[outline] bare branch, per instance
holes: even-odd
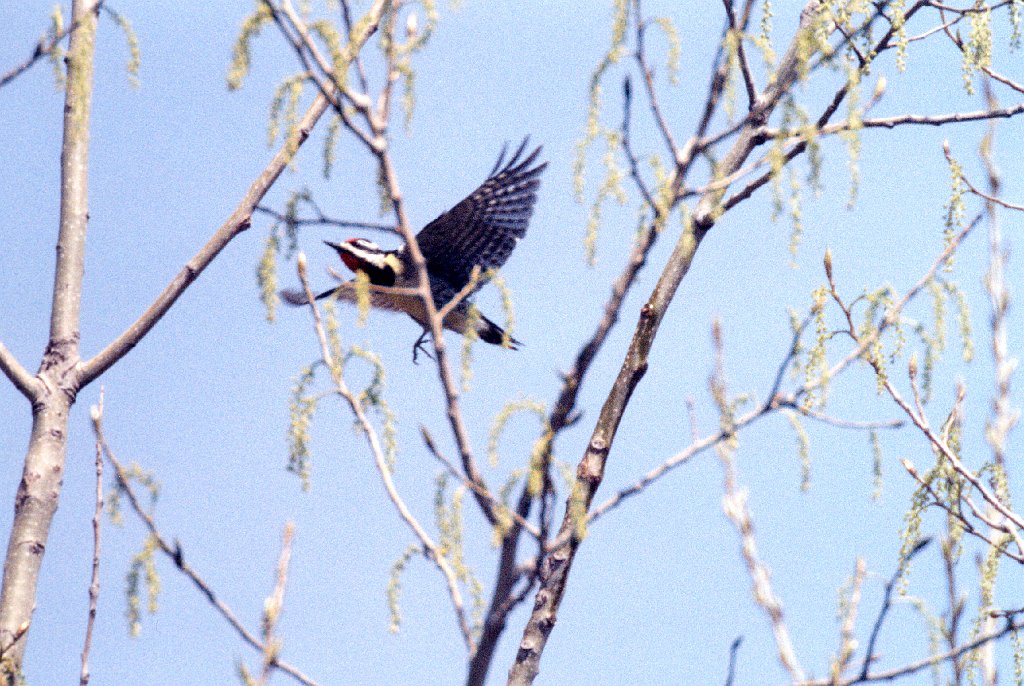
[[[642,11],[641,0],[633,0],[636,29],[635,37],[637,46],[635,53],[635,57],[642,76],[651,110],[660,132],[677,166],[680,164],[682,154],[676,142],[673,134],[661,110],[653,80],[653,70],[648,66],[644,38],[646,26]]]
[[[437,315],[439,320],[443,322],[448,315],[463,301],[472,294],[474,290],[478,287],[480,280],[481,270],[479,265],[475,265],[472,270],[468,282],[451,300],[438,310]]]
[[[723,466],[724,480],[723,510],[740,534],[742,555],[751,580],[754,600],[765,612],[769,618],[776,644],[779,660],[790,674],[795,683],[804,680],[804,672],[795,654],[789,632],[784,620],[782,604],[772,589],[769,570],[758,555],[752,519],[747,504],[748,491],[739,487],[735,462],[733,441],[728,439],[718,443],[716,449]],[[727,395],[724,376],[724,355],[720,322],[716,319],[712,328],[715,351],[715,371],[710,383],[715,402],[719,407],[723,429],[731,440],[735,438],[731,405]]]
[[[285,38],[292,46],[305,68],[311,75],[322,95],[327,98],[345,126],[370,150],[375,151],[381,146],[379,122],[373,114],[371,102],[367,94],[354,91],[343,83],[343,75],[334,73],[332,66],[325,58],[312,38],[305,23],[287,0],[283,0],[280,10],[269,0],[262,0],[270,8],[273,17]],[[372,27],[365,34],[364,41],[376,31],[383,16],[386,3],[376,2],[367,13]],[[367,121],[371,132],[366,132],[355,123],[340,99],[339,93],[348,98]],[[310,62],[307,53],[315,60],[317,70]],[[298,34],[299,38],[293,37],[289,26]],[[282,12],[288,20],[288,25],[281,17]]]
[[[896,668],[865,674],[836,682],[826,679],[806,681],[800,683],[795,686],[852,686],[863,683],[887,682],[911,675],[946,661],[954,660],[979,648],[1024,628],[1024,620],[1007,620],[1001,629],[988,633],[948,651],[915,661]]]
[[[636,186],[644,200],[656,213],[661,211],[640,173],[637,157],[632,148],[630,129],[632,101],[632,86],[628,75],[623,82],[623,119],[621,127],[622,139],[622,147],[630,166],[630,174]],[[666,218],[661,218],[662,223]]]
[[[540,539],[541,533],[537,527],[510,508],[506,509],[503,503],[488,492],[473,482],[460,471],[445,455],[441,453],[427,427],[421,424],[420,433],[428,450],[445,468],[448,473],[456,478],[469,489],[488,499],[494,509],[508,515],[517,524],[536,538]]]
[[[994,119],[999,118],[1011,118],[1024,112],[1024,102],[1019,104],[993,110],[984,110],[972,112],[962,112],[939,115],[924,115],[908,114],[885,118],[864,119],[860,124],[865,128],[892,128],[903,125],[919,125],[940,126],[953,123],[961,123]],[[849,129],[848,122],[836,122],[838,123],[822,128],[821,133],[826,135]]]
[[[883,602],[869,637],[864,658],[859,676],[860,681],[867,679],[872,662],[876,659],[874,653],[877,640],[885,620],[892,605],[892,595],[897,583],[904,573],[911,560],[929,545],[931,538],[925,538],[916,543],[906,556],[902,558],[893,574],[886,584],[883,594]]]
[[[749,63],[747,59],[743,41],[742,30],[737,25],[737,20],[733,4],[733,0],[722,0],[727,14],[729,26],[737,45],[737,55],[748,99],[748,109],[753,110],[755,106],[757,98],[757,91],[753,81],[753,77]]]
[[[92,519],[93,541],[93,552],[91,578],[88,591],[89,605],[83,650],[81,656],[80,686],[87,686],[90,679],[89,656],[97,611],[100,582],[99,573],[101,549],[101,524],[103,509],[103,447],[98,435],[95,444],[95,471],[96,477],[94,514]],[[103,389],[101,388],[98,404],[91,408],[92,421],[98,426],[102,421],[103,411]]]
[[[285,526],[282,538],[282,546],[276,570],[276,580],[274,590],[264,603],[263,624],[262,632],[264,649],[262,670],[259,682],[259,686],[267,686],[274,670],[278,667],[277,658],[281,648],[281,640],[275,637],[274,632],[282,611],[295,527],[292,522],[288,522]]]
[[[820,679],[802,682],[797,686],[853,686],[857,684],[892,681],[918,673],[948,660],[954,660],[981,647],[1024,628],[1024,620],[1015,618],[1014,613],[1007,613],[1007,623],[1002,628],[940,653],[904,664],[904,666],[879,672],[870,673],[870,663],[874,661],[873,650],[887,613],[892,605],[892,592],[904,569],[902,562],[886,586],[882,609],[871,633],[860,674],[837,682],[832,679]],[[929,543],[927,539],[911,551],[910,556],[917,554]]]
[[[960,178],[972,193],[985,200],[1008,209],[1019,211],[1024,211],[1024,205],[1015,204],[1003,200],[995,195],[990,194],[980,190],[963,174]],[[953,158],[948,140],[943,142],[943,152],[948,162],[953,163]]]
[[[344,378],[341,360],[336,360],[332,354],[323,322],[307,277],[305,256],[301,252],[297,262],[299,278],[311,308],[315,332],[320,345],[322,359],[330,371],[338,394],[345,400],[366,436],[379,474],[388,496],[400,516],[420,542],[427,556],[437,567],[445,578],[452,603],[467,650],[471,655],[475,649],[475,644],[465,610],[457,575],[442,551],[411,512],[398,492],[391,475],[391,471],[375,428],[368,419],[361,403],[350,390]]]
[[[857,647],[857,642],[855,636],[855,624],[861,598],[861,593],[863,582],[866,572],[866,568],[863,558],[857,557],[855,571],[851,583],[849,595],[844,602],[845,608],[840,633],[840,650],[833,662],[831,670],[832,680],[838,681],[848,665]]]
[[[31,401],[35,400],[39,392],[38,381],[20,363],[11,351],[6,348],[0,340],[0,369],[20,392]]]
[[[736,672],[736,663],[738,650],[742,643],[742,635],[733,640],[730,646],[729,653],[729,659],[727,675],[725,683],[725,686],[733,686]]]
[[[9,70],[0,77],[0,88],[5,86],[31,67],[39,60],[52,54],[55,48],[72,32],[82,25],[82,19],[73,21],[67,26],[47,40],[45,36],[41,37],[30,56],[21,63]],[[105,1],[106,0],[98,0],[92,9],[93,14],[97,16]]]
[[[862,356],[867,349],[886,331],[895,324],[904,309],[932,280],[938,271],[956,251],[959,246],[980,222],[981,215],[977,215],[966,227],[950,239],[946,247],[920,279],[891,307],[877,329],[859,338],[857,346],[828,370],[821,380],[805,384],[800,392],[805,393],[821,386],[826,379],[835,378],[840,372]]]
[[[524,632],[518,653],[509,675],[509,686],[525,686],[532,683],[539,671],[539,662],[549,635],[557,620],[557,613],[566,585],[571,564],[580,543],[580,511],[586,512],[603,478],[605,465],[619,424],[634,391],[647,370],[649,353],[667,308],[688,270],[701,241],[719,217],[721,193],[714,193],[703,197],[693,217],[693,232],[684,232],[675,247],[650,297],[640,311],[640,319],[617,377],[603,406],[584,455],[577,468],[575,486],[567,504],[559,536],[568,535],[569,545],[561,546],[545,558],[540,565],[540,583],[534,608]],[[741,167],[757,143],[755,129],[763,124],[798,77],[797,68],[800,57],[799,41],[794,39],[781,62],[776,78],[758,99],[758,104],[748,117],[749,125],[742,130],[737,141],[721,163],[723,173],[728,174]],[[810,0],[802,11],[798,35],[815,20],[819,7],[819,0]]]
[[[250,187],[232,214],[218,229],[198,253],[191,259],[144,313],[116,339],[91,359],[82,365],[80,373],[83,386],[94,380],[136,346],[229,242],[242,232],[249,228],[253,211],[286,167],[298,146],[306,140],[314,125],[327,109],[327,100],[320,95],[314,101],[298,124],[298,142],[286,141],[268,165]]]
[[[153,517],[142,504],[131,483],[128,473],[112,451],[104,436],[101,417],[93,419],[93,427],[97,441],[114,470],[119,489],[126,494],[131,508],[141,520],[157,544],[158,549],[173,562],[177,569],[187,577],[246,643],[262,654],[266,655],[267,649],[261,640],[246,628],[226,603],[220,599],[206,581],[185,561],[183,551],[177,540],[172,543],[160,532]],[[318,686],[317,683],[291,665],[275,658],[275,667],[288,674],[297,681],[305,686]]]
[[[891,420],[869,421],[865,421],[849,420],[833,417],[826,414],[795,403],[789,407],[805,416],[814,419],[838,428],[861,430],[880,429],[895,429],[902,428],[906,424],[903,420],[895,419]]]
[[[394,225],[379,223],[342,220],[326,216],[315,206],[318,216],[311,218],[289,217],[268,207],[261,205],[254,208],[256,212],[268,215],[279,222],[299,226],[326,226],[381,231],[394,234],[397,230]]]
[[[484,621],[477,650],[470,660],[467,672],[466,686],[484,686],[499,640],[505,629],[509,613],[522,602],[533,589],[537,579],[536,569],[524,573],[517,565],[518,548],[523,528],[515,522],[502,539],[494,588]],[[529,516],[534,500],[528,487],[524,485],[515,509],[516,514],[523,519]],[[514,587],[525,575],[526,581],[517,593]]]
[[[700,120],[694,135],[688,140],[681,154],[682,159],[677,161],[679,171],[676,181],[677,187],[673,190],[677,192],[697,155],[716,143],[738,132],[748,124],[746,118],[729,127],[710,139],[706,138],[707,131],[720,103],[730,69],[730,65],[724,54],[724,33],[719,43],[713,63],[715,66]],[[745,30],[752,14],[754,0],[746,0],[742,16],[739,22],[740,30]],[[727,25],[725,32],[729,30]]]

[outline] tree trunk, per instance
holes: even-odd
[[[74,0],[72,4],[72,26],[68,50],[61,169],[60,219],[49,338],[32,395],[33,425],[21,482],[16,497],[14,518],[5,560],[0,605],[0,674],[8,685],[20,679],[23,654],[35,604],[39,572],[52,520],[58,505],[66,455],[68,415],[80,385],[79,358],[80,309],[88,212],[88,152],[96,21],[96,0]]]

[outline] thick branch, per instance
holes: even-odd
[[[571,565],[580,542],[581,521],[603,478],[606,461],[618,427],[633,392],[646,372],[649,352],[667,308],[684,276],[688,271],[700,242],[716,221],[721,192],[707,194],[699,204],[693,220],[693,231],[686,231],[680,238],[652,294],[642,309],[634,336],[616,379],[602,409],[586,451],[577,468],[577,482],[568,502],[560,533],[569,535],[569,545],[558,548],[543,561],[540,570],[541,581],[534,608],[525,630],[515,662],[510,671],[508,684],[519,686],[531,684],[539,671],[539,662],[549,635],[557,620],[557,611],[564,593]],[[755,129],[762,125],[797,78],[800,34],[817,18],[819,0],[810,0],[802,12],[798,34],[780,64],[776,79],[759,98],[735,144],[722,161],[723,173],[728,174],[739,168],[757,144]]]
[[[235,210],[203,247],[183,268],[146,311],[131,326],[93,358],[83,364],[80,373],[83,386],[93,381],[136,346],[202,272],[233,238],[250,226],[251,216],[256,207],[286,167],[297,149],[306,139],[316,122],[327,109],[328,101],[322,96],[318,96],[298,124],[298,141],[286,141],[271,161],[251,186]]]

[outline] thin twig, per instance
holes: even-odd
[[[31,55],[21,63],[9,70],[0,77],[0,89],[31,67],[39,60],[50,55],[59,44],[73,31],[81,25],[81,19],[71,23],[49,39],[45,41],[45,36],[40,38]],[[98,0],[92,11],[98,16],[105,0]]]
[[[723,467],[724,481],[723,510],[740,535],[742,556],[751,580],[754,601],[761,606],[769,618],[780,661],[796,683],[804,679],[804,672],[798,661],[783,614],[781,602],[772,589],[769,570],[758,555],[752,519],[747,504],[748,491],[739,487],[733,446],[729,440],[717,443],[717,451]],[[716,319],[713,326],[713,336],[716,362],[714,375],[711,380],[712,393],[721,412],[723,428],[731,437],[735,436],[730,415],[731,411],[724,380],[724,354],[720,322]]]
[[[426,555],[441,572],[445,579],[456,616],[467,650],[471,655],[475,649],[475,643],[465,611],[461,592],[458,583],[458,576],[444,554],[409,509],[396,488],[377,432],[367,417],[362,404],[349,389],[342,370],[342,360],[336,360],[331,351],[323,321],[306,273],[306,258],[301,252],[297,260],[298,276],[310,305],[316,335],[320,345],[323,361],[330,371],[338,394],[345,400],[367,438],[377,469],[388,496],[400,516],[420,542]]]
[[[98,432],[95,444],[95,471],[96,477],[94,514],[92,519],[93,539],[93,553],[91,578],[88,591],[89,605],[84,643],[81,659],[80,686],[87,686],[90,679],[89,656],[97,611],[100,586],[99,572],[101,549],[101,524],[103,508],[103,449]],[[102,421],[104,393],[102,387],[97,405],[91,408],[91,418],[97,425]]]
[[[738,650],[742,643],[742,636],[738,636],[730,645],[729,654],[729,658],[727,674],[725,682],[725,686],[733,686],[736,673],[736,665]]]
[[[621,127],[622,139],[622,147],[630,166],[630,174],[636,186],[647,205],[657,212],[663,211],[655,201],[643,178],[640,173],[638,159],[632,148],[630,130],[632,99],[632,86],[628,75],[623,82],[623,118]]]
[[[718,43],[717,51],[713,61],[714,69],[703,108],[701,118],[693,136],[688,140],[681,154],[682,160],[677,162],[679,171],[673,191],[678,194],[693,162],[698,155],[717,143],[745,128],[748,123],[746,118],[725,128],[722,132],[711,137],[707,137],[707,131],[720,103],[730,69],[730,65],[724,54],[725,35],[729,30],[728,24],[723,31],[722,39]],[[742,16],[739,22],[741,32],[745,31],[753,11],[754,0],[746,0]]]
[[[962,123],[1002,118],[1011,118],[1024,112],[1024,102],[1019,104],[991,110],[981,110],[970,112],[958,112],[936,115],[906,114],[883,118],[867,118],[857,124],[860,128],[886,128],[891,129],[898,126],[911,125],[941,126],[954,123]],[[844,121],[822,127],[818,131],[819,135],[830,135],[850,130],[850,122]],[[766,135],[772,133],[775,129],[765,129]]]
[[[837,418],[804,406],[794,402],[790,408],[807,417],[838,428],[861,430],[882,429],[899,429],[906,425],[906,421],[898,419],[873,421],[860,421]]]
[[[351,8],[349,4],[349,0],[340,0],[341,12],[347,35],[352,33],[353,26]],[[355,60],[357,67],[357,73],[360,80],[360,87],[363,92],[368,92],[369,88],[367,76],[361,58],[361,53],[356,55]]]
[[[972,193],[981,198],[987,201],[1011,210],[1024,211],[1024,205],[1016,204],[1003,200],[995,195],[984,192],[977,188],[965,175],[961,175],[960,178]],[[954,162],[948,140],[943,142],[943,151],[947,161],[951,163]]]
[[[256,212],[268,215],[280,222],[296,226],[326,226],[380,231],[395,234],[397,230],[394,225],[370,222],[360,222],[336,219],[325,215],[314,206],[318,213],[318,217],[311,218],[289,217],[268,207],[261,205],[255,208]]]
[[[540,539],[541,534],[538,528],[492,495],[474,483],[459,470],[454,463],[450,460],[440,451],[426,426],[420,424],[421,435],[428,450],[445,468],[447,472],[459,480],[463,485],[489,500],[496,511],[505,514],[536,538]]]
[[[850,593],[846,600],[840,632],[840,648],[837,656],[833,662],[831,671],[833,680],[837,683],[846,669],[857,647],[857,642],[855,636],[855,624],[861,598],[862,585],[866,572],[866,567],[863,558],[857,557],[854,575],[851,581]]]
[[[634,20],[636,27],[635,37],[637,45],[635,57],[642,76],[652,114],[660,132],[677,168],[682,160],[682,154],[669,125],[661,109],[653,80],[653,70],[648,66],[644,38],[646,26],[642,11],[641,0],[634,0]]]
[[[973,640],[942,653],[936,654],[892,669],[870,673],[866,671],[854,677],[836,682],[826,679],[805,681],[794,686],[854,686],[862,683],[887,682],[911,675],[933,666],[949,660],[955,660],[1007,635],[1021,630],[1024,626],[1024,620],[1012,619],[1008,618],[1005,624],[1002,628],[983,635]]]
[[[754,84],[751,69],[748,61],[743,43],[743,37],[741,29],[737,25],[737,21],[733,4],[733,0],[722,0],[725,8],[730,29],[733,35],[737,45],[737,55],[748,99],[748,109],[753,110],[757,100],[757,90]]]
[[[964,465],[955,451],[950,448],[948,442],[934,432],[929,423],[925,414],[909,404],[885,373],[878,358],[868,355],[865,359],[874,369],[887,393],[936,449],[950,462],[951,466],[969,482],[995,510],[1013,524],[1004,530],[1013,535],[1024,554],[1024,543],[1017,532],[1024,527],[1024,519],[1007,506],[998,495],[989,490],[973,472]],[[857,343],[857,349],[863,353],[881,336],[883,330],[896,322],[900,311],[913,295],[926,285],[939,267],[980,219],[981,215],[951,239],[940,260],[936,261],[923,279],[903,297],[896,307],[889,309],[881,324],[868,335],[860,333],[854,321],[851,309],[838,294],[835,283],[830,272],[828,276],[832,297],[843,313],[847,322],[847,329],[842,332]],[[850,360],[849,356],[843,361]]]
[[[267,686],[274,670],[278,667],[276,660],[281,648],[281,641],[274,634],[275,629],[284,605],[284,596],[288,573],[295,527],[292,522],[288,522],[285,526],[282,538],[282,546],[276,569],[276,578],[274,590],[264,603],[262,634],[264,648],[262,669],[259,682],[260,686]]]
[[[105,439],[101,422],[94,420],[93,426],[96,437],[107,459],[113,467],[119,490],[126,494],[131,508],[142,521],[149,533],[156,542],[159,549],[197,588],[246,643],[262,654],[266,654],[266,647],[258,637],[246,628],[226,603],[219,598],[212,588],[184,558],[182,547],[176,539],[171,543],[159,530],[153,517],[143,506],[131,483],[128,473],[113,452]],[[276,659],[275,664],[277,668],[286,673],[305,686],[319,686],[316,682],[288,663]]]
[[[872,662],[876,659],[874,653],[878,638],[885,620],[892,605],[892,596],[896,586],[910,562],[917,555],[931,542],[931,538],[924,538],[916,543],[907,554],[905,558],[900,559],[896,569],[886,584],[883,594],[883,602],[870,634],[859,677],[862,681],[867,678]]]
[[[944,498],[940,497],[930,482],[924,478],[910,460],[904,458],[901,462],[903,467],[932,497],[931,503],[938,507],[959,523],[965,532],[977,538],[988,546],[997,547],[997,542],[984,532],[979,530],[970,520],[966,519],[960,511],[946,502]],[[1002,549],[1002,554],[1024,565],[1024,555],[1014,553],[1007,549]],[[979,511],[969,498],[964,498],[975,514]],[[988,523],[982,515],[978,518]],[[1001,530],[1007,530],[1003,526]]]
[[[450,313],[479,287],[481,270],[479,265],[475,265],[472,270],[468,281],[464,287],[447,303],[437,311],[437,315],[442,323]]]
[[[280,10],[269,0],[262,0],[269,8],[283,35],[293,47],[304,66],[310,73],[322,95],[328,99],[344,124],[372,151],[376,151],[384,143],[380,140],[381,130],[380,123],[373,114],[371,100],[367,94],[355,91],[349,87],[341,74],[335,74],[331,64],[324,56],[311,36],[305,23],[288,0],[282,0]],[[357,126],[340,100],[339,94],[344,95],[365,118],[371,132],[367,132]],[[377,1],[365,15],[371,18],[372,30],[365,34],[366,39],[376,31],[383,17],[386,3]],[[281,17],[282,11],[299,38],[294,37]],[[306,55],[307,50],[319,69],[315,69]]]

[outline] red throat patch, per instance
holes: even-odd
[[[342,261],[350,270],[354,272],[358,271],[361,265],[359,260],[353,255],[347,252],[339,251]]]

